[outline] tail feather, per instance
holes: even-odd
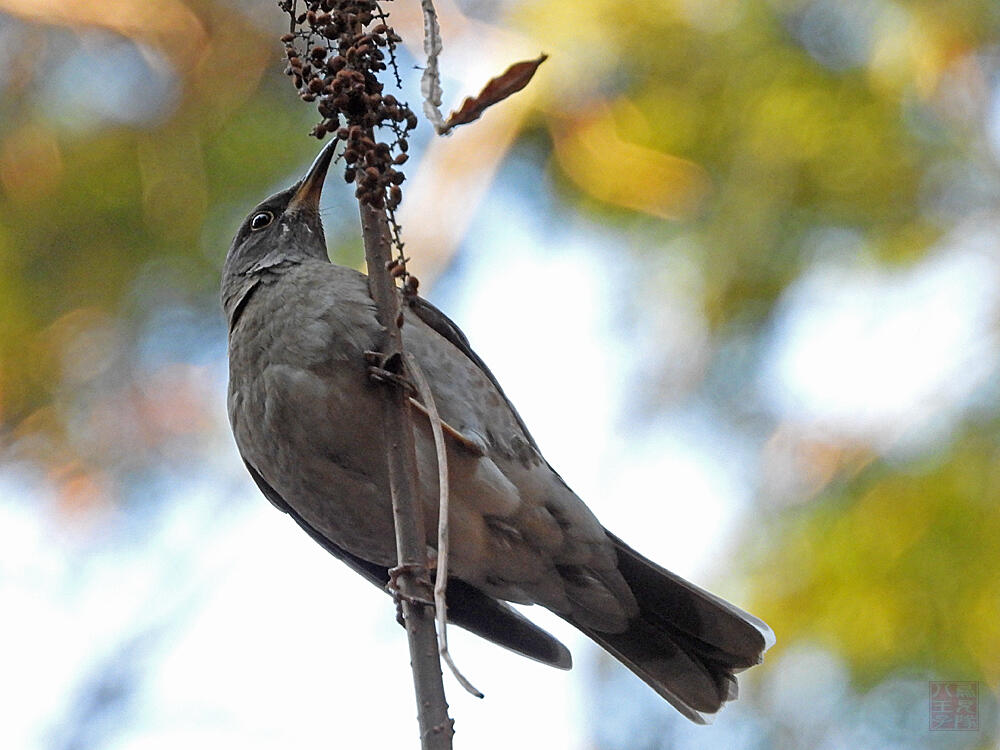
[[[705,715],[714,713],[728,700],[735,697],[736,688],[735,681],[730,672],[705,663],[694,653],[690,652],[657,627],[640,617],[632,622],[626,632],[614,634],[603,633],[583,628],[581,630],[637,675],[686,717],[698,723],[706,723]]]
[[[699,723],[706,723],[727,701],[735,699],[738,693],[736,673],[761,662],[764,653],[774,642],[774,635],[768,626],[760,620],[648,560],[609,532],[618,554],[619,569],[637,600],[640,612],[623,633],[607,633],[581,627],[582,631],[613,655],[688,718]]]
[[[663,619],[674,628],[746,661],[745,668],[760,663],[763,654],[775,641],[774,634],[764,622],[726,601],[706,591],[647,559],[609,532],[618,554],[619,568],[637,599],[641,612]]]

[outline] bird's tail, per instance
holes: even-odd
[[[609,533],[617,551],[620,571],[637,599],[640,613],[622,633],[604,633],[585,628],[579,628],[620,661],[687,717],[698,723],[705,723],[728,701],[737,698],[736,673],[760,663],[764,653],[775,641],[773,633],[764,622],[653,563]]]

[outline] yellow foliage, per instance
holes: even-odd
[[[710,180],[704,170],[694,162],[654,150],[622,139],[618,134],[611,113],[604,108],[590,118],[579,118],[560,127],[555,122],[551,131],[556,159],[563,170],[584,192],[609,204],[663,218],[678,219],[692,217],[699,210],[710,190]]]
[[[1000,643],[1000,581],[995,572],[1000,553],[1000,485],[989,464],[996,459],[996,449],[986,441],[971,435],[959,442],[945,462],[890,471],[884,464],[876,464],[846,485],[774,525],[773,546],[755,577],[760,611],[787,643],[806,636],[821,639],[845,655],[861,682],[869,684],[906,665],[916,665],[943,674],[995,681],[1000,675],[996,644]],[[795,585],[772,585],[789,577]]]

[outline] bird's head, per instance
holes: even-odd
[[[224,267],[222,283],[223,303],[227,310],[241,298],[240,290],[246,287],[252,278],[264,271],[309,258],[328,260],[325,237],[319,210],[319,203],[326,175],[334,155],[337,141],[332,139],[321,151],[304,177],[290,187],[269,197],[256,206],[243,221],[228,251]]]

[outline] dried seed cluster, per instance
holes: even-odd
[[[358,199],[376,208],[396,209],[401,199],[404,176],[397,168],[407,160],[407,133],[417,126],[417,118],[407,105],[384,93],[376,74],[391,67],[399,83],[394,54],[395,46],[402,39],[385,23],[386,17],[373,0],[306,0],[304,12],[298,13],[296,0],[282,0],[278,6],[292,18],[291,31],[282,37],[288,61],[286,70],[303,100],[315,103],[322,119],[313,129],[312,134],[321,139],[328,133],[344,142],[345,180],[355,184]],[[392,133],[389,141],[378,141],[374,135],[379,132]]]

